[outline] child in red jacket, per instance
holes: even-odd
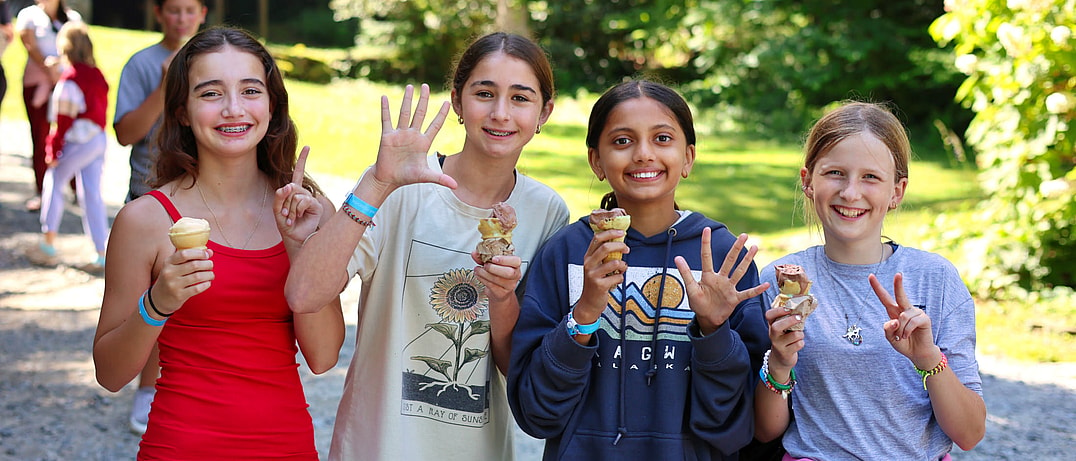
[[[57,40],[63,71],[51,98],[49,116],[53,124],[46,142],[46,162],[48,166],[44,179],[40,219],[44,239],[30,255],[34,262],[52,266],[59,262],[54,245],[64,210],[62,185],[75,178],[77,183],[77,197],[83,209],[83,228],[92,237],[97,254],[96,260],[81,267],[90,272],[99,273],[103,271],[108,225],[106,212],[101,192],[101,182],[106,145],[105,129],[108,91],[108,84],[95,63],[92,43],[89,38],[87,26],[80,22],[70,22],[61,28]]]

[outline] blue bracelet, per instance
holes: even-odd
[[[569,312],[566,325],[567,330],[570,336],[588,334],[592,334],[598,330],[600,326],[600,318],[596,321],[590,324],[579,324],[574,318],[574,306]]]
[[[378,210],[378,208],[369,204],[350,193],[349,193],[344,202],[354,210],[363,214],[370,218],[374,217]]]
[[[148,313],[145,306],[144,300],[149,290],[141,296],[140,295],[138,304],[139,306],[139,312],[142,318],[145,323],[152,326],[159,327],[164,326],[167,320],[157,320],[151,317]]]

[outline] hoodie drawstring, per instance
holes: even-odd
[[[666,248],[661,282],[659,286],[658,298],[652,332],[650,366],[646,374],[647,378],[647,385],[649,386],[653,378],[657,374],[658,364],[656,360],[657,350],[657,330],[660,323],[665,284],[665,278],[668,273],[668,264],[673,240],[677,233],[676,228],[670,227],[667,232]],[[623,436],[627,434],[626,417],[625,386],[626,388],[625,375],[624,357],[623,354],[620,358],[619,375],[619,401],[617,435],[612,444],[616,446]],[[620,320],[620,351],[626,350],[626,334],[624,334],[626,326],[626,315],[621,311]],[[625,279],[620,286],[621,310],[625,309],[625,296],[627,279]]]
[[[618,417],[617,436],[613,442],[614,447],[627,432],[626,424],[625,379],[624,361],[622,353],[620,359],[619,374]],[[621,307],[620,324],[619,329],[621,333],[619,341],[621,351],[626,350],[626,336],[624,333],[626,327],[625,300],[627,277],[625,277],[619,287],[620,291]]]
[[[656,376],[658,369],[657,351],[658,331],[662,314],[664,295],[665,282],[668,272],[669,259],[673,240],[677,233],[675,227],[670,227],[667,232],[666,250],[665,252],[662,276],[659,288],[651,341],[651,349],[650,366],[646,374],[647,378],[647,386],[651,384],[652,379]]]

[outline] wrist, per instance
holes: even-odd
[[[919,369],[928,370],[939,364],[944,355],[939,347],[935,345],[929,353],[912,360],[913,366]]]
[[[584,322],[575,317],[575,310],[574,307],[569,311],[566,326],[568,332],[570,336],[583,335],[589,335],[594,333],[600,328],[600,318],[596,319],[592,321],[588,320]]]

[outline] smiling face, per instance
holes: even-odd
[[[539,80],[530,65],[526,61],[497,51],[481,59],[460,89],[452,91],[452,99],[455,112],[463,118],[466,131],[464,150],[473,149],[493,157],[518,159],[523,147],[532,139],[538,126],[547,120],[553,108],[552,100],[543,104]]]
[[[686,135],[679,122],[670,109],[654,99],[643,96],[621,101],[611,110],[598,136],[596,146],[588,149],[588,156],[592,169],[599,178],[607,178],[616,196],[619,206],[629,210],[642,206],[667,206],[670,210],[674,207],[676,187],[682,178],[686,178],[690,172],[695,158],[695,146],[688,143]]]
[[[205,20],[207,9],[203,2],[198,0],[165,0],[160,5],[154,7],[156,18],[161,27],[165,42],[181,44],[197,33],[200,26]]]
[[[189,72],[190,89],[185,108],[179,116],[181,123],[191,128],[197,145],[199,159],[209,154],[229,157],[256,156],[258,144],[264,137],[271,119],[270,100],[266,87],[266,74],[261,60],[249,53],[226,44],[220,51],[203,54],[192,59]]]
[[[811,201],[823,228],[827,243],[841,243],[850,248],[862,244],[877,244],[881,236],[883,221],[888,210],[897,206],[903,198],[908,178],[897,179],[894,157],[888,146],[870,132],[861,132],[845,138],[819,157],[811,170],[803,167],[801,174],[807,198]]]

